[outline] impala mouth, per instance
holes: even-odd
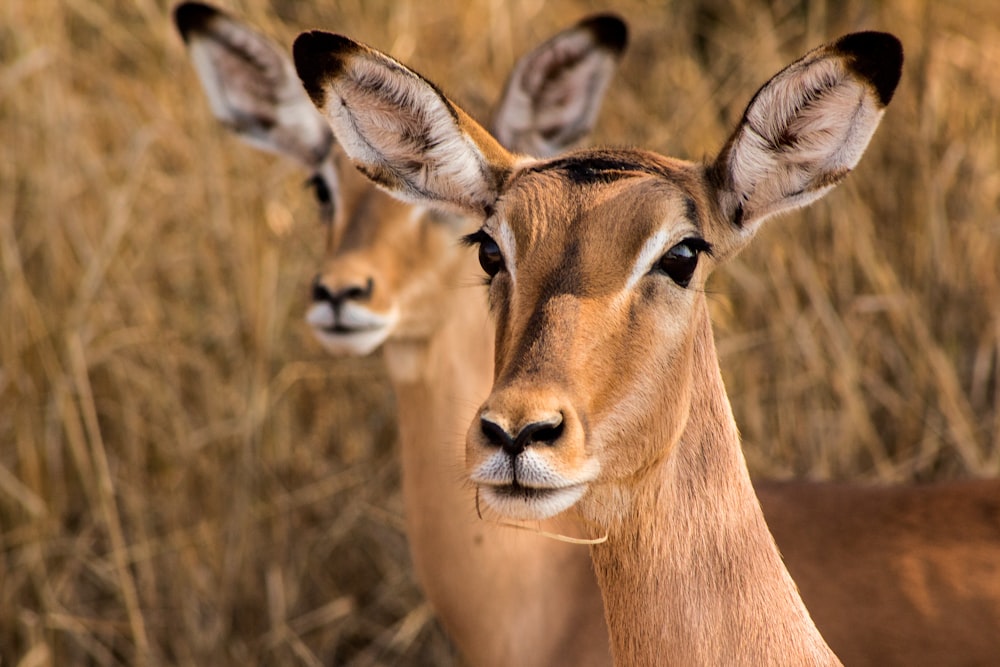
[[[597,478],[600,467],[596,460],[591,459],[572,473],[560,472],[546,456],[536,448],[530,447],[513,459],[501,450],[495,450],[474,466],[470,473],[469,481],[478,487],[482,499],[488,507],[507,518],[519,520],[538,520],[548,518],[567,510],[583,497],[592,481]]]
[[[369,354],[379,347],[393,332],[398,321],[398,312],[393,310],[386,314],[375,313],[361,306],[346,305],[336,310],[324,302],[313,303],[305,319],[311,327],[316,338],[333,355],[363,356]]]
[[[556,515],[573,506],[584,494],[587,488],[586,483],[554,488],[527,487],[516,483],[502,485],[480,485],[479,489],[483,500],[491,509],[508,518],[518,520],[542,520]]]
[[[320,331],[330,334],[337,335],[348,335],[375,331],[381,329],[385,325],[375,324],[356,326],[347,326],[338,322],[336,325],[315,327]]]

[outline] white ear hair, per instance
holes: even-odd
[[[318,174],[323,162],[328,159],[334,138],[329,126],[311,103],[299,81],[289,56],[270,40],[235,18],[211,6],[196,1],[179,4],[174,12],[175,23],[184,41],[214,115],[241,138],[257,148],[295,159]]]
[[[815,201],[837,184],[854,168],[867,146],[900,79],[903,47],[895,37],[886,33],[866,32],[848,35],[831,44],[816,49],[780,72],[761,88],[750,103],[740,124],[710,170],[717,187],[720,209],[725,217],[748,238],[768,216]]]
[[[493,120],[493,133],[506,148],[537,157],[551,157],[575,145],[593,129],[606,91],[627,43],[628,33],[626,23],[616,16],[604,14],[589,17],[554,36],[518,60],[509,77]]]
[[[293,45],[294,62],[307,92],[331,124],[344,149],[361,171],[383,188],[405,200],[481,214],[488,210],[517,161],[498,142],[429,82],[385,54],[339,35],[315,31],[300,35]]]

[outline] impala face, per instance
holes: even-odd
[[[305,317],[318,341],[331,353],[337,355],[367,355],[391,337],[402,340],[425,337],[437,324],[433,304],[440,294],[456,286],[448,284],[449,274],[462,255],[454,240],[470,223],[467,218],[430,211],[423,207],[404,204],[372,188],[366,180],[346,209],[349,214],[327,226],[327,248],[321,270],[312,283],[312,303]]]
[[[673,441],[687,418],[693,313],[703,298],[700,291],[711,264],[711,243],[706,239],[705,220],[711,213],[695,166],[640,152],[587,151],[533,166],[516,174],[498,201],[495,212],[469,240],[476,243],[489,281],[490,300],[497,324],[495,388],[468,433],[467,460],[471,481],[479,486],[484,500],[505,515],[526,519],[554,515],[577,502],[596,479],[624,479],[653,457],[660,443]],[[671,395],[675,408],[668,422],[650,420],[665,393]],[[622,434],[644,433],[640,441]]]

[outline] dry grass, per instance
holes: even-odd
[[[450,664],[455,659],[412,582],[402,529],[392,403],[378,360],[330,360],[311,342],[302,319],[321,236],[296,168],[239,145],[212,121],[162,0],[6,0],[0,10],[0,663],[6,665]],[[880,28],[899,33],[908,51],[904,81],[871,148],[850,181],[820,205],[771,225],[756,245],[712,285],[723,365],[753,472],[768,475],[906,480],[999,474],[1000,458],[1000,4],[986,1],[887,0],[874,10],[863,3],[616,0],[614,7],[633,23],[633,45],[605,110],[599,138],[604,143],[637,143],[696,158],[717,148],[754,89],[773,71],[814,44],[854,28]],[[470,0],[452,3],[352,0],[341,3],[246,0],[226,4],[287,44],[301,28],[337,29],[389,50],[432,78],[476,113],[483,114],[515,56],[568,21],[604,6],[591,2]]]

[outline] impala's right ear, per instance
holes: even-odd
[[[314,103],[328,119],[344,149],[363,173],[388,192],[408,201],[486,215],[497,198],[501,187],[517,164],[517,158],[459,108],[452,104],[436,87],[389,56],[339,35],[316,31],[301,34],[294,43],[293,56],[300,78]]]

